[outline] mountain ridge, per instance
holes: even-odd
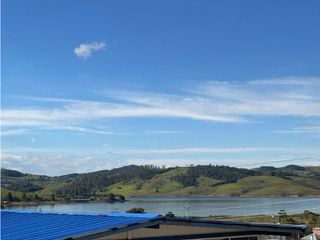
[[[54,195],[59,198],[67,198],[99,196],[111,193],[116,194],[120,194],[126,196],[166,196],[189,195],[214,196],[320,196],[320,166],[312,167],[304,167],[296,165],[290,165],[283,167],[262,166],[258,168],[248,169],[217,165],[201,165],[185,167],[162,168],[150,165],[142,166],[131,165],[108,170],[103,170],[86,173],[76,173],[53,177],[42,175],[30,174],[8,169],[1,168],[1,182],[2,194],[11,191],[18,195],[23,193],[32,194],[37,194],[43,197]]]

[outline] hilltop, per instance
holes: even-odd
[[[138,166],[132,165],[110,170],[105,170],[82,174],[72,174],[54,177],[24,173],[18,171],[6,169],[1,169],[1,186],[2,196],[6,196],[9,192],[18,199],[25,198],[31,198],[51,200],[76,198],[79,197],[97,197],[106,195],[112,193],[127,196],[167,196],[190,195],[221,196],[320,196],[320,167],[304,167],[293,165],[278,168],[266,166],[254,169],[250,169],[211,165],[168,168],[161,168],[153,166]]]

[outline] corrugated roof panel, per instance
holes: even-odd
[[[139,214],[117,213],[112,213],[104,215],[82,214],[68,214],[46,213],[42,213],[18,211],[1,211],[1,239],[5,240],[30,239],[61,239],[77,235],[86,234],[93,232],[105,230],[113,228],[122,227],[129,225],[143,223],[154,220],[161,217],[155,214]]]

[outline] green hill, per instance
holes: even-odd
[[[30,194],[36,194],[44,198],[48,198],[53,195],[59,198],[73,198],[79,196],[98,196],[110,193],[119,194],[126,196],[167,196],[190,195],[217,196],[320,196],[320,167],[304,167],[293,165],[280,168],[270,167],[262,167],[254,169],[247,169],[213,165],[201,166],[179,167],[166,169],[153,166],[138,166],[133,165],[125,167],[82,174],[73,174],[56,177],[50,177],[41,175],[27,174],[16,171],[5,169],[1,169],[1,176],[2,196],[10,192],[20,198],[23,192]]]
[[[251,176],[242,178],[233,183],[226,183],[220,180],[202,176],[198,177],[195,186],[183,186],[182,184],[175,181],[171,181],[168,176],[173,175],[178,171],[175,169],[162,174],[160,174],[144,182],[136,180],[127,182],[119,182],[107,188],[110,192],[122,194],[126,196],[148,196],[152,195],[156,196],[167,195],[173,196],[182,195],[194,195],[217,196],[301,196],[320,195],[320,180],[313,179],[299,178],[300,184],[296,179],[298,178],[291,178],[294,180],[273,176]],[[305,184],[301,179],[307,180],[309,185]]]

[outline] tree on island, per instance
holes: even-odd
[[[126,197],[120,194],[116,194],[118,195],[115,195],[116,200],[122,202],[123,202],[127,199],[124,198]]]
[[[140,213],[141,214],[145,213],[144,209],[142,208],[133,208],[129,210],[128,209],[127,213]]]
[[[174,218],[175,216],[173,212],[169,211],[168,214],[167,212],[165,216],[169,218]]]
[[[114,202],[115,200],[115,195],[112,193],[108,193],[106,196],[106,200],[110,202]]]
[[[8,192],[5,199],[10,202],[14,200],[13,196],[11,192]]]

